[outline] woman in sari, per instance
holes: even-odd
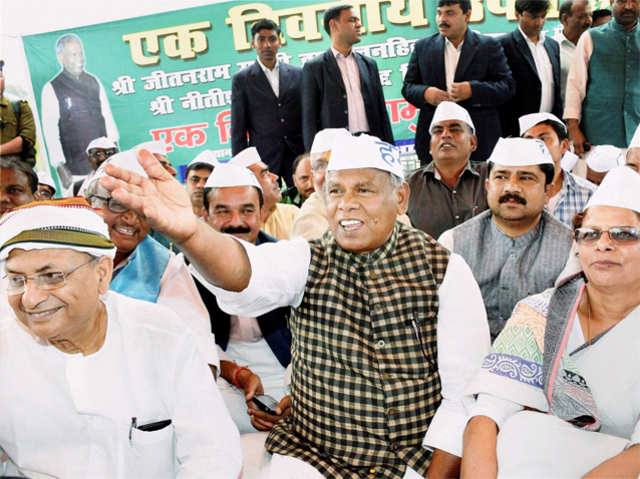
[[[582,271],[561,281],[553,288],[519,302],[501,334],[497,337],[479,372],[466,391],[478,395],[465,431],[461,477],[638,477],[640,469],[640,362],[637,358],[640,338],[640,175],[625,166],[611,171],[588,203],[585,211],[574,219],[576,247]]]

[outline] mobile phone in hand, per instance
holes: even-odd
[[[277,415],[275,410],[278,405],[278,401],[277,401],[272,397],[268,395],[259,395],[253,397],[253,401],[256,405],[258,409],[271,415]]]

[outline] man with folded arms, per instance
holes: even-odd
[[[102,180],[114,197],[141,212],[157,228],[174,239],[210,285],[221,307],[231,314],[255,316],[279,306],[294,306],[289,325],[292,335],[291,415],[274,426],[265,444],[272,457],[270,477],[343,478],[383,477],[396,479],[426,477],[449,477],[458,473],[467,405],[474,400],[461,394],[489,344],[488,328],[480,292],[467,265],[424,233],[396,222],[396,216],[405,212],[409,193],[403,175],[398,148],[367,135],[341,138],[332,149],[325,183],[330,232],[310,243],[302,238],[257,246],[221,234],[198,221],[192,213],[185,191],[144,152],[138,157],[149,178],[109,166],[110,177]]]
[[[204,359],[199,353],[194,336],[174,312],[159,305],[129,298],[109,291],[115,248],[102,217],[82,198],[30,203],[5,214],[0,222],[0,261],[4,262],[8,298],[15,316],[0,320],[0,404],[0,446],[10,459],[0,464],[0,474],[23,474],[28,477],[86,478],[91,477],[186,477],[238,478],[241,462],[238,432],[230,418]]]
[[[470,267],[480,287],[488,316],[492,340],[500,333],[517,302],[530,294],[537,294],[552,286],[563,269],[568,257],[572,242],[571,230],[543,209],[547,198],[546,191],[554,175],[554,164],[549,152],[541,141],[516,138],[500,139],[488,161],[489,173],[486,185],[489,210],[446,232],[439,238],[440,242],[454,252],[461,255]]]

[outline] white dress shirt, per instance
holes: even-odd
[[[554,100],[553,96],[554,86],[553,71],[550,59],[544,45],[545,37],[545,33],[541,32],[537,43],[533,43],[525,34],[520,27],[518,27],[520,32],[524,38],[531,52],[541,84],[541,93],[540,112],[552,112]]]
[[[276,59],[275,67],[271,70],[262,63],[258,57],[257,61],[260,67],[264,73],[276,97],[279,97],[279,61]]]
[[[339,51],[332,47],[332,51],[336,59],[346,91],[348,110],[348,128],[351,133],[364,132],[370,131],[361,90],[361,86],[359,70],[357,62],[355,58],[353,50],[345,57]]]
[[[27,477],[89,478],[202,477],[222,479],[237,478],[241,468],[241,453],[238,433],[227,411],[208,367],[199,352],[193,335],[176,314],[166,307],[108,292],[105,296],[108,322],[104,345],[92,355],[66,354],[45,342],[36,341],[17,321],[0,321],[0,407],[2,414],[0,425],[0,446]],[[130,427],[135,416],[138,426],[170,419],[172,425],[150,432]]]
[[[60,116],[60,108],[57,97],[51,84],[51,82],[47,82],[42,89],[42,102],[41,106],[43,131],[49,154],[48,156],[50,164],[55,167],[65,163],[65,158],[60,140],[59,124]],[[105,121],[106,133],[107,137],[117,142],[119,139],[119,135],[104,88],[98,78],[92,75],[98,83],[99,89],[99,99],[101,107],[101,113]]]
[[[423,443],[425,447],[441,449],[458,456],[462,455],[462,436],[467,420],[467,409],[474,401],[473,396],[465,396],[463,392],[466,385],[480,368],[482,361],[490,346],[488,323],[480,290],[468,266],[459,254],[451,254],[444,278],[438,290],[439,303],[437,333],[437,351],[441,386],[442,402],[433,418]],[[242,292],[236,293],[223,290],[201,280],[216,296],[220,307],[231,314],[239,314],[257,316],[277,307],[290,305],[294,307],[299,306],[303,298],[311,256],[309,244],[302,238],[256,246],[239,240],[248,254],[252,273],[249,285]]]
[[[576,47],[574,43],[567,39],[562,30],[559,30],[553,38],[559,43],[560,57],[561,83],[561,95],[564,106],[564,101],[566,97],[566,87],[568,74]]]
[[[450,91],[455,78],[455,74],[461,51],[464,41],[462,41],[456,48],[448,38],[445,38],[444,60],[446,85],[447,91]]]
[[[211,325],[208,311],[201,298],[194,281],[184,261],[183,253],[177,254],[170,252],[170,258],[160,281],[160,291],[156,302],[168,307],[181,317],[184,321],[194,332],[200,352],[208,363],[220,370],[218,351],[214,336],[211,331]],[[114,271],[126,266],[130,256],[126,260],[115,266]]]
[[[591,56],[593,52],[593,41],[589,31],[585,31],[581,36],[575,50],[572,63],[568,75],[565,96],[565,107],[563,119],[577,119],[579,122],[581,118],[582,102],[586,96],[589,64]]]

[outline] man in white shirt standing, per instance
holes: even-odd
[[[557,116],[562,115],[562,103],[560,91],[560,57],[558,43],[551,38],[546,37],[542,30],[550,4],[549,0],[517,0],[514,5],[519,28],[501,37],[500,40],[516,84],[514,97],[502,106],[501,114],[502,133],[504,137],[511,136],[519,136],[518,118],[526,114],[544,112],[552,113]]]
[[[292,167],[294,159],[305,151],[302,140],[300,90],[302,71],[300,67],[278,60],[277,54],[280,47],[280,27],[268,18],[257,21],[251,28],[252,44],[257,54],[256,62],[234,74],[232,81],[231,126],[232,152],[234,156],[250,146],[256,147],[260,155],[273,173],[283,178],[288,186],[292,185]]]
[[[102,180],[113,196],[140,211],[155,227],[175,240],[210,285],[220,305],[231,314],[254,316],[279,306],[291,305],[294,309],[289,325],[292,335],[291,415],[274,425],[265,445],[273,454],[271,477],[383,477],[394,479],[426,477],[427,471],[435,477],[455,477],[458,472],[467,407],[474,399],[463,395],[466,382],[472,377],[489,345],[488,326],[479,288],[463,258],[451,253],[421,231],[397,223],[396,216],[407,210],[409,186],[404,182],[399,150],[386,142],[364,135],[341,138],[332,150],[326,175],[327,209],[331,234],[310,243],[301,238],[256,246],[217,232],[194,217],[185,191],[144,151],[138,157],[149,178],[108,165],[109,177]],[[285,475],[293,469],[295,476]]]
[[[559,8],[560,20],[563,26],[553,38],[558,42],[560,49],[561,87],[561,96],[564,103],[567,78],[577,43],[582,33],[589,29],[592,23],[591,10],[590,3],[586,0],[565,0]]]

